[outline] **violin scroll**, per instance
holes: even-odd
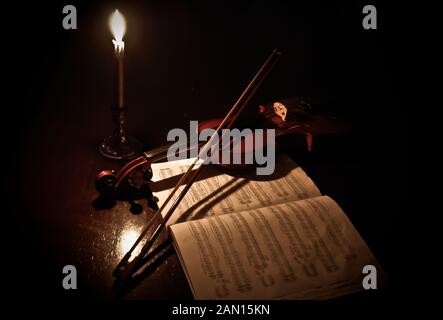
[[[158,209],[157,201],[153,194],[148,182],[152,179],[152,170],[150,164],[142,156],[129,162],[120,171],[110,170],[104,170],[97,174],[95,181],[95,187],[99,194],[99,196],[96,201],[102,208],[104,203],[107,206],[117,200],[124,200],[129,201],[132,213],[137,214],[142,211],[142,207],[133,200],[142,199],[148,199],[148,206],[154,210]]]
[[[109,196],[115,189],[116,184],[117,180],[116,173],[114,170],[104,170],[97,174],[95,181],[95,187],[99,194],[105,196]]]

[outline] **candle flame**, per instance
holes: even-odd
[[[115,10],[115,11],[111,16],[109,21],[109,25],[112,33],[115,39],[113,41],[116,50],[119,51],[123,50],[124,46],[124,42],[122,40],[124,35],[126,31],[126,22],[122,14],[117,10]]]

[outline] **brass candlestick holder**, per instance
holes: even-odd
[[[104,139],[104,141],[100,144],[99,149],[100,152],[104,157],[116,160],[126,159],[130,159],[136,157],[142,150],[142,143],[137,139],[126,132],[125,119],[125,109],[118,108],[114,108],[113,113],[113,119],[117,126],[113,134]]]

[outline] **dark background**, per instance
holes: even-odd
[[[251,104],[266,103],[287,97],[309,95],[319,97],[335,113],[352,122],[354,129],[351,137],[336,150],[330,146],[316,153],[305,165],[322,192],[332,196],[344,208],[388,274],[392,284],[378,299],[392,298],[404,290],[403,271],[405,232],[402,232],[403,208],[407,196],[406,111],[398,102],[395,78],[399,67],[397,46],[400,34],[397,30],[395,8],[372,1],[378,9],[378,30],[363,30],[362,23],[364,2],[240,1],[195,2],[179,1],[73,2],[27,4],[23,3],[8,6],[3,10],[6,39],[2,46],[8,57],[3,60],[8,100],[3,103],[3,137],[6,174],[4,222],[8,290],[23,297],[105,297],[102,292],[82,281],[84,290],[66,292],[61,286],[63,264],[76,264],[76,246],[79,242],[77,208],[87,209],[94,198],[93,177],[98,170],[110,165],[99,157],[97,147],[101,140],[112,131],[110,108],[115,100],[113,76],[115,67],[108,17],[118,7],[128,21],[125,42],[126,101],[129,108],[128,125],[132,133],[141,139],[147,149],[164,144],[168,130],[177,127],[186,128],[190,120],[201,120],[224,115],[274,47],[282,48],[284,55]],[[76,5],[78,17],[77,30],[64,30],[62,8],[68,4]]]

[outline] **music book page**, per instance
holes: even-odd
[[[224,215],[217,215],[209,218],[181,223],[170,226],[170,233],[194,295],[198,299],[324,299],[362,290],[362,270],[365,265],[377,265],[376,260],[367,246],[345,214],[335,201],[325,195],[303,200],[290,200],[286,202]]]
[[[310,198],[320,196],[320,191],[313,182],[302,169],[286,155],[278,155],[276,170],[272,176],[256,176],[253,168],[246,173],[242,171],[230,171],[234,175],[226,173],[214,166],[208,166],[203,172],[200,179],[194,183],[168,222],[168,225],[189,220],[204,218],[214,215],[225,214],[269,206],[290,201]],[[164,202],[181,175],[187,171],[194,159],[176,161],[152,164],[153,176],[152,180],[154,183],[152,187],[154,194],[159,200],[159,206]],[[165,214],[172,203],[171,201],[162,213]],[[165,186],[165,181],[169,179],[169,185]],[[239,177],[238,172],[242,172],[243,176]],[[174,198],[178,196],[178,191]]]

